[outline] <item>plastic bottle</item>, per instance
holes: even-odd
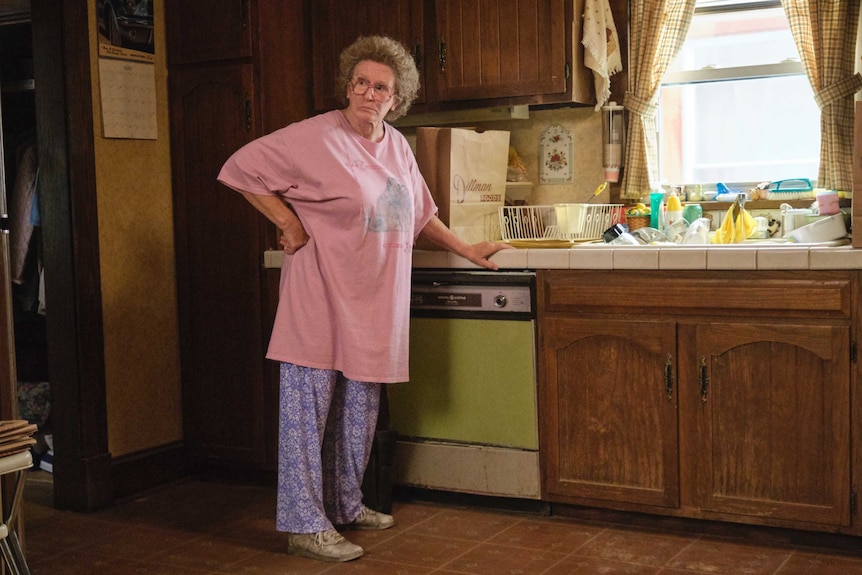
[[[650,192],[650,227],[659,230],[663,228],[664,221],[662,216],[664,207],[664,199],[665,195],[663,191],[658,190]]]
[[[667,199],[664,222],[664,227],[666,228],[678,220],[683,219],[683,211],[681,202],[676,192],[671,192]]]

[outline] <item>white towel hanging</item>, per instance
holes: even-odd
[[[596,96],[596,108],[597,112],[610,98],[610,76],[622,70],[621,51],[617,32],[608,0],[585,0],[582,42],[585,48],[584,64],[593,71]]]

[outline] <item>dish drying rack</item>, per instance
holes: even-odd
[[[624,221],[624,204],[557,204],[534,206],[503,206],[499,208],[500,228],[503,241],[516,240],[557,240],[588,241],[601,239],[603,232],[615,224]]]

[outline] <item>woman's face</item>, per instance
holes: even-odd
[[[365,60],[355,66],[353,77],[347,88],[348,109],[360,120],[370,122],[382,122],[386,115],[398,102],[395,94],[395,74],[389,66],[377,62]]]

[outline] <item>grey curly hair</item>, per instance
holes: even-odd
[[[340,59],[339,73],[336,79],[336,94],[346,107],[348,101],[346,95],[347,88],[352,81],[355,68],[361,61],[371,61],[386,65],[393,70],[395,77],[395,96],[398,100],[386,115],[386,120],[392,121],[405,115],[417,96],[420,86],[419,75],[412,55],[401,43],[387,36],[362,36],[341,52]]]

